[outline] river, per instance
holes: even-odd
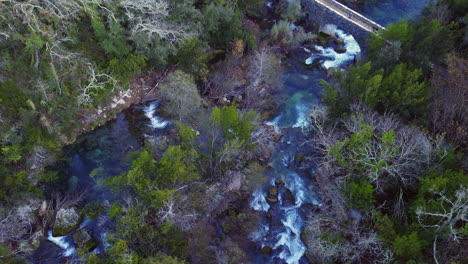
[[[283,134],[280,144],[270,160],[271,168],[265,173],[271,177],[267,185],[255,191],[251,203],[252,208],[261,214],[262,220],[259,230],[251,235],[251,239],[257,243],[258,247],[264,254],[254,256],[254,263],[308,263],[304,256],[306,248],[301,239],[301,235],[307,215],[311,213],[310,208],[321,206],[320,200],[314,187],[314,181],[313,177],[315,166],[313,161],[304,162],[303,157],[310,156],[312,149],[306,141],[310,126],[310,122],[308,113],[311,107],[319,102],[321,90],[320,80],[326,78],[326,69],[333,67],[338,68],[350,64],[361,51],[357,41],[350,35],[335,27],[335,34],[344,41],[346,52],[338,54],[331,46],[333,40],[329,41],[330,47],[324,47],[317,45],[312,45],[292,52],[287,61],[286,71],[283,90],[280,95],[281,98],[288,98],[285,102],[280,113],[272,120],[267,123]],[[278,191],[278,202],[272,202],[272,195]]]
[[[373,1],[365,1],[365,4],[356,6],[352,6],[356,11],[378,23],[383,26],[387,26],[388,24],[397,22],[398,20],[405,19],[416,19],[421,13],[424,7],[428,5],[432,0],[387,0],[383,1],[379,0]]]
[[[165,134],[171,124],[157,115],[158,107],[158,102],[154,101],[147,104],[134,106],[118,114],[115,119],[87,134],[80,136],[73,145],[65,149],[68,159],[64,162],[58,165],[62,172],[61,181],[50,187],[49,194],[58,191],[64,193],[86,192],[84,203],[99,203],[103,205],[110,204],[117,198],[113,193],[97,181],[128,171],[130,164],[128,156],[130,152],[139,150],[145,143]],[[33,263],[58,263],[77,256],[77,252],[72,235],[82,229],[86,229],[98,243],[93,253],[102,254],[109,245],[106,241],[106,234],[112,231],[112,220],[104,215],[91,219],[85,219],[78,229],[64,236],[54,237],[50,229],[40,246],[33,254],[30,259]]]
[[[326,78],[326,69],[347,67],[361,50],[354,37],[336,27],[335,34],[344,41],[346,52],[338,53],[333,48],[333,40],[325,46],[311,45],[291,52],[286,62],[286,70],[283,89],[276,96],[282,103],[281,111],[267,123],[283,134],[282,140],[270,160],[271,167],[267,169],[268,183],[253,193],[250,206],[262,216],[261,223],[257,231],[251,234],[249,238],[257,244],[257,252],[252,255],[252,263],[309,263],[305,257],[306,248],[300,237],[308,214],[312,213],[311,208],[320,207],[320,198],[315,190],[313,176],[315,165],[313,161],[303,159],[314,151],[306,142],[309,127],[308,110],[320,100],[321,89],[320,80]],[[62,164],[63,180],[51,189],[67,192],[79,191],[83,186],[87,187],[86,202],[112,202],[114,198],[112,193],[97,183],[97,178],[114,176],[128,170],[130,165],[128,158],[129,152],[141,149],[145,142],[164,135],[171,124],[157,115],[158,103],[152,102],[145,105],[135,106],[117,115],[116,119],[93,131],[80,137],[75,144],[67,149],[68,161]],[[361,7],[358,11],[383,25],[405,18],[413,18],[419,15],[427,0],[408,1],[402,0],[379,1],[376,5]],[[57,263],[64,259],[71,258],[77,254],[72,238],[73,232],[63,237],[53,237],[50,232],[30,259],[33,263]],[[99,218],[95,221],[91,220],[84,221],[80,228],[88,228],[99,243],[95,253],[103,253],[108,245],[106,241],[106,233],[110,231],[111,224]],[[272,202],[272,195],[277,201]]]

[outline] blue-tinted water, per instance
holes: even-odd
[[[382,25],[382,26],[386,26],[391,23],[394,23],[402,19],[414,19],[418,17],[421,13],[425,6],[427,6],[432,0],[377,0],[373,1],[367,1],[362,5],[361,5],[351,7],[363,15]]]
[[[58,191],[65,194],[85,192],[84,203],[90,203],[111,204],[117,197],[103,185],[99,184],[99,180],[118,175],[123,172],[128,171],[131,162],[128,157],[130,152],[140,150],[146,139],[165,133],[164,128],[170,124],[157,115],[158,102],[152,102],[146,105],[133,107],[117,115],[115,119],[87,134],[80,136],[75,143],[67,148],[68,159],[61,165],[63,174],[62,181],[50,188],[54,191]],[[50,230],[38,249],[34,253],[29,260],[34,263],[59,263],[66,258],[74,258],[77,254],[72,236],[77,230],[62,237],[54,237]],[[104,216],[99,219],[106,219],[106,222],[87,219],[82,223],[81,228],[87,229],[99,244],[94,253],[103,253],[106,246],[105,234],[112,230],[111,220]]]

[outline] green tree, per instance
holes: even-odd
[[[394,24],[388,25],[386,29],[379,32],[379,34],[373,35],[369,41],[369,48],[368,55],[370,60],[374,62],[384,61],[389,64],[378,63],[379,66],[383,65],[388,68],[395,66],[398,63],[406,63],[414,67],[422,69],[426,74],[430,72],[433,63],[441,63],[445,57],[446,53],[453,48],[453,33],[450,28],[442,25],[439,20],[434,20],[429,17],[423,17],[419,20],[411,24],[407,20],[402,20]],[[393,56],[398,55],[398,58],[383,58],[384,54],[386,56]]]
[[[397,257],[398,257],[404,260],[417,260],[417,258],[421,255],[421,251],[423,247],[423,241],[420,240],[417,232],[412,232],[410,235],[406,236],[402,236],[396,237],[396,238],[393,245],[393,249]]]
[[[213,107],[210,119],[212,123],[215,127],[219,127],[222,131],[223,135],[228,139],[232,139],[237,138],[244,142],[249,142],[251,139],[251,134],[255,127],[252,123],[255,113],[251,112],[241,113],[243,112],[238,111],[235,105],[225,106],[221,108]]]
[[[405,117],[421,114],[427,110],[428,94],[425,83],[420,81],[422,77],[422,71],[418,69],[410,71],[405,64],[397,64],[392,70],[383,80],[381,86],[378,96],[385,108],[395,112],[398,112]]]
[[[422,115],[427,108],[427,102],[429,98],[427,89],[424,81],[421,81],[422,73],[420,69],[412,70],[408,69],[405,64],[399,64],[392,68],[385,71],[381,69],[377,71],[372,71],[371,63],[369,62],[363,64],[350,67],[346,73],[337,73],[337,82],[332,84],[323,81],[322,83],[325,87],[325,92],[322,100],[330,107],[333,116],[337,116],[349,110],[349,105],[353,102],[357,100],[367,105],[372,108],[383,109],[397,112],[405,117],[410,117],[418,115]]]
[[[207,64],[209,57],[208,53],[206,51],[207,48],[205,43],[200,40],[195,38],[191,38],[184,41],[177,51],[176,56],[177,61],[180,65],[181,69],[188,73],[194,74],[196,76],[203,79],[208,72],[208,68]]]
[[[127,34],[125,30],[120,23],[111,19],[108,22],[108,27],[99,15],[96,13],[92,15],[91,22],[96,38],[104,52],[111,57],[116,58],[121,58],[130,53],[132,47],[128,44],[127,39]]]
[[[348,204],[349,208],[354,209],[359,209],[365,212],[367,212],[373,209],[375,201],[374,196],[375,191],[373,186],[366,182],[351,182],[347,184],[345,192],[348,198]]]
[[[241,19],[241,14],[229,6],[212,3],[206,7],[203,12],[203,19],[202,21],[204,38],[214,47],[223,49],[227,49],[231,46],[234,39],[237,38],[241,39],[243,35]]]
[[[176,184],[180,184],[195,180],[199,178],[199,176],[195,162],[196,154],[194,150],[184,150],[179,146],[170,146],[166,151],[163,157],[159,160],[158,164],[157,175],[156,180],[159,186],[166,187],[172,187],[176,185]]]
[[[126,173],[123,173],[115,177],[106,180],[106,184],[113,192],[129,191],[133,191],[136,195],[138,197],[144,201],[150,206],[154,208],[159,208],[163,203],[166,200],[170,197],[173,191],[169,189],[161,188],[155,180],[156,165],[150,152],[146,150],[137,153],[136,158],[132,163],[130,170]]]

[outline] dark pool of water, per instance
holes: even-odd
[[[374,1],[371,1],[362,5],[355,6],[351,7],[360,13],[365,16],[384,26],[386,26],[391,23],[394,23],[402,19],[414,19],[418,17],[421,13],[425,6],[429,4],[431,0],[378,0]]]

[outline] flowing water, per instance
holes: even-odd
[[[254,254],[252,263],[308,263],[304,256],[306,248],[300,237],[306,217],[314,206],[320,206],[320,200],[314,188],[313,175],[315,166],[313,162],[302,159],[313,150],[305,144],[309,121],[307,112],[320,98],[320,80],[326,77],[325,69],[342,67],[352,62],[361,50],[354,37],[336,27],[335,34],[344,41],[345,52],[336,52],[333,47],[311,46],[294,52],[289,58],[284,86],[278,97],[285,98],[281,112],[268,123],[284,136],[270,160],[271,167],[267,172],[270,177],[268,184],[252,193],[251,207],[262,215],[262,221],[257,232],[251,234],[250,239],[256,242],[259,249],[271,249],[270,254]],[[117,115],[116,119],[80,138],[68,151],[69,160],[63,167],[64,180],[52,189],[60,189],[63,193],[79,191],[87,188],[86,202],[111,203],[115,198],[110,191],[96,183],[96,177],[104,177],[115,176],[129,169],[128,153],[132,151],[139,150],[147,139],[163,134],[170,123],[157,115],[158,103],[153,102],[146,105],[134,107]],[[88,230],[99,244],[94,253],[102,254],[109,245],[106,241],[106,235],[112,228],[106,217],[100,217],[95,220],[87,219],[83,221],[79,229],[63,237],[53,237],[51,230],[29,260],[34,263],[58,263],[67,258],[73,258],[77,253],[73,239],[74,232],[83,229]],[[385,26],[400,19],[417,17],[429,0],[389,0],[375,2],[355,9],[362,14]],[[278,188],[277,203],[267,203],[268,193],[272,187]],[[269,7],[274,2],[266,2]]]
[[[293,52],[288,61],[287,68],[283,90],[279,96],[281,98],[289,98],[284,102],[281,112],[271,121],[266,124],[274,126],[275,130],[283,134],[280,144],[270,159],[271,168],[265,173],[271,176],[269,182],[261,189],[256,190],[252,195],[251,207],[262,215],[262,221],[258,231],[252,234],[250,238],[257,243],[259,249],[265,253],[254,256],[253,263],[308,263],[304,256],[306,249],[301,237],[307,214],[310,214],[312,208],[321,206],[320,201],[314,188],[313,175],[315,167],[314,162],[303,160],[312,150],[306,142],[310,122],[308,113],[311,107],[319,101],[321,88],[320,80],[326,78],[326,69],[333,67],[338,68],[352,62],[361,50],[354,37],[337,28],[334,33],[344,41],[345,53],[338,53],[331,47],[324,47],[316,45]],[[271,191],[278,190],[278,202],[267,201]]]
[[[402,19],[416,19],[421,13],[424,7],[428,5],[432,0],[383,0],[385,1],[378,0],[373,1],[365,1],[365,5],[359,5],[356,7],[351,7],[358,12],[365,16],[382,25],[382,26],[386,26],[391,23],[394,23]]]
[[[117,175],[128,170],[130,165],[128,154],[141,148],[145,140],[165,133],[164,128],[171,124],[157,115],[158,102],[154,101],[145,105],[133,107],[117,115],[116,119],[97,129],[79,138],[76,143],[69,148],[68,152],[69,160],[63,165],[64,182],[59,183],[58,186],[67,186],[61,188],[56,186],[52,189],[66,193],[86,191],[85,202],[90,203],[111,204],[115,199],[115,195],[103,186],[97,183],[97,178],[104,178]],[[86,229],[99,244],[93,252],[101,255],[109,245],[106,241],[106,234],[112,230],[112,221],[105,214],[93,219],[85,219],[78,229],[64,236],[55,237],[50,230],[38,249],[33,254],[30,260],[34,263],[58,263],[67,258],[74,258],[78,253],[72,235],[82,229]]]

